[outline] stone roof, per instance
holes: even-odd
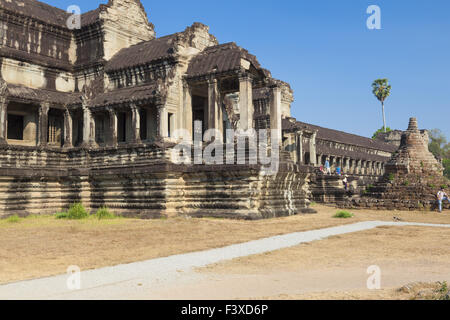
[[[248,53],[248,51],[238,46],[233,42],[224,44],[211,47],[206,49],[193,58],[189,65],[187,73],[188,76],[195,76],[206,75],[212,73],[219,73],[241,69],[241,58],[250,61],[254,68],[261,69],[261,67],[255,56]]]
[[[157,84],[148,84],[139,86],[123,88],[103,93],[96,95],[90,103],[90,106],[95,107],[115,105],[126,103],[134,103],[147,102],[156,99],[160,97],[160,92]]]
[[[60,105],[68,105],[80,103],[81,95],[80,93],[69,93],[43,89],[34,89],[19,85],[7,84],[8,92],[8,96],[14,98],[26,101],[33,102],[47,102]]]
[[[327,140],[351,145],[374,149],[380,150],[391,153],[395,152],[397,149],[397,147],[393,145],[381,142],[365,137],[336,130],[326,128],[298,121],[294,121],[294,122],[289,119],[283,119],[283,129],[288,130],[297,128],[299,129],[304,128],[310,130],[317,131],[317,139]]]
[[[0,8],[42,21],[48,24],[55,25],[60,27],[67,28],[67,20],[72,14],[67,12],[64,10],[36,0],[0,0]],[[100,20],[100,11],[109,5],[100,5],[100,7],[94,10],[81,14],[81,23],[82,27],[95,23]]]
[[[67,28],[66,24],[67,18],[71,15],[63,10],[49,5],[39,1],[33,0],[0,0],[0,7],[9,11],[16,13],[42,21],[46,23],[58,26]]]
[[[81,17],[81,25],[82,27],[93,24],[100,20],[100,13],[102,9],[102,7],[99,7],[99,8],[87,12],[82,14]]]
[[[173,34],[167,36],[143,42],[121,50],[107,63],[105,70],[110,71],[123,69],[135,66],[148,64],[155,61],[166,59],[174,55],[175,51],[174,44],[178,34]]]

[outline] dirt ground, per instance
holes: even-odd
[[[443,214],[426,212],[353,211],[356,217],[349,219],[337,219],[332,217],[338,209],[315,205],[319,213],[315,215],[303,215],[260,221],[239,221],[219,219],[194,219],[182,217],[154,220],[119,219],[108,221],[99,221],[92,219],[77,221],[57,220],[53,217],[34,217],[23,219],[15,223],[0,219],[0,283],[4,283],[65,273],[68,266],[77,264],[83,270],[139,261],[155,258],[225,246],[266,237],[300,231],[305,231],[361,221],[374,220],[392,221],[394,216],[406,221],[437,223],[450,223],[450,215],[448,211]],[[327,256],[321,258],[316,254],[317,260],[326,261]],[[423,242],[429,241],[423,238]],[[355,247],[353,243],[350,249]]]
[[[444,283],[442,282],[424,283],[420,282],[416,282],[397,288],[374,290],[356,290],[345,292],[326,292],[310,294],[296,295],[282,295],[275,297],[271,297],[261,298],[264,300],[441,300],[445,296],[441,290],[442,290]]]
[[[244,290],[239,298],[262,299],[413,299],[427,298],[423,295],[416,295],[430,286],[424,284],[415,291],[398,291],[394,289],[409,283],[420,282],[429,283],[439,281],[446,281],[450,284],[450,228],[410,227],[380,227],[376,229],[345,235],[331,237],[327,239],[265,254],[241,258],[196,270],[217,280],[225,286],[234,286],[238,283]],[[381,290],[367,290],[368,266],[379,266],[381,273]],[[218,285],[216,291],[228,291]],[[253,277],[251,282],[244,280],[249,276]],[[265,291],[267,295],[257,295]]]

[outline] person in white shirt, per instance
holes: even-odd
[[[444,200],[447,200],[450,204],[450,200],[448,196],[445,192],[443,188],[442,188],[438,191],[437,195],[439,206],[439,212],[442,212],[442,205]]]

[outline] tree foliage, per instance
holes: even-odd
[[[392,87],[388,84],[388,79],[376,79],[372,84],[372,91],[376,98],[380,101],[382,106],[383,126],[383,131],[387,133],[384,105],[386,99],[390,96]]]
[[[374,139],[375,140],[378,136],[380,133],[384,133],[385,132],[383,127],[382,127],[373,134],[372,139]],[[386,130],[386,132],[389,132],[393,130],[389,127],[387,127]]]
[[[446,138],[444,134],[441,130],[437,129],[430,130],[430,138],[429,149],[437,158],[442,159],[443,165],[445,169],[444,174],[446,177],[450,179],[450,143],[448,143]]]
[[[392,87],[388,84],[388,79],[378,79],[373,82],[372,87],[373,91],[372,91],[376,98],[382,103],[384,103],[387,97],[389,97],[391,92]]]

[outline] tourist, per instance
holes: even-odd
[[[336,174],[339,176],[341,176],[341,168],[339,165],[336,169]]]
[[[450,200],[447,194],[445,193],[444,188],[442,188],[438,191],[437,195],[439,207],[439,212],[442,212],[442,205],[444,200],[447,200],[450,204]]]
[[[325,162],[325,166],[326,174],[331,175],[331,169],[329,159],[327,158]]]
[[[348,177],[349,176],[345,175],[343,181],[344,187],[345,185],[345,190],[348,191]]]

